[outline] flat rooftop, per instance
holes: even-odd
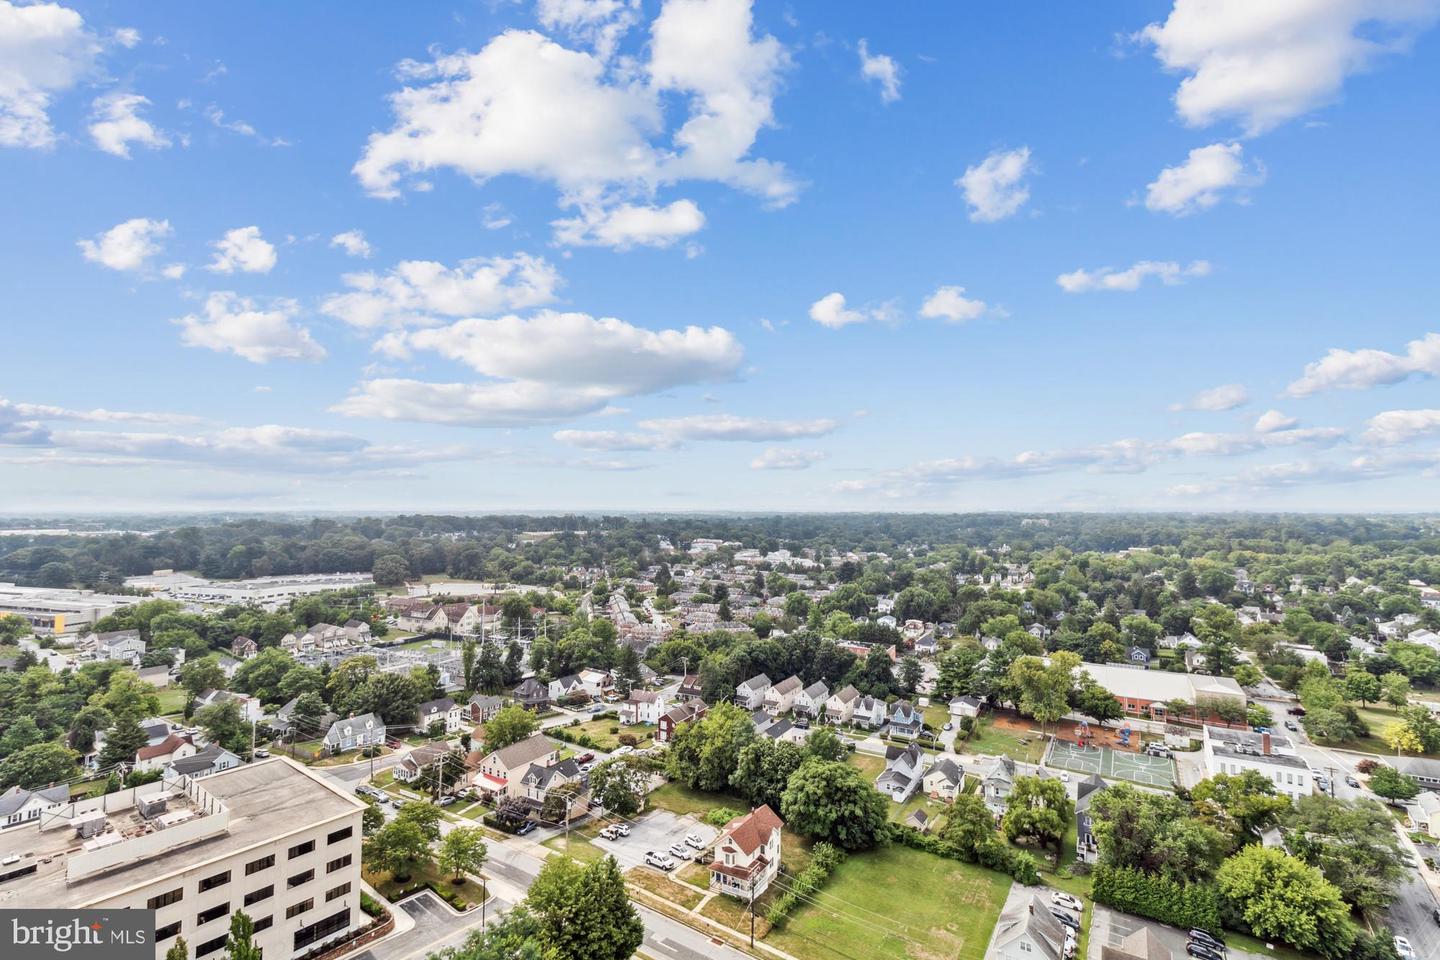
[[[112,867],[74,879],[73,860],[87,856],[87,842],[72,825],[42,830],[38,822],[0,831],[0,862],[15,856],[20,860],[0,866],[0,875],[34,861],[38,871],[0,882],[0,907],[76,908],[112,898],[130,888],[178,873],[363,809],[363,802],[282,757],[243,765],[194,782],[203,796],[200,803],[169,790],[168,814],[190,809],[192,816],[171,826],[146,829],[133,801],[124,801],[130,790],[109,795],[116,808],[100,813],[93,801],[75,805],[73,820],[107,819],[106,833],[119,832],[121,839],[102,846],[104,851],[123,851],[126,857]],[[167,846],[164,840],[173,836],[179,843]],[[219,805],[206,810],[205,799]]]

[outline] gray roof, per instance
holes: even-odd
[[[25,790],[18,786],[14,786],[0,796],[0,817],[6,816],[19,810],[30,800],[32,796],[37,796],[49,803],[62,803],[69,800],[70,794],[68,785],[62,784],[56,786],[33,791]]]
[[[829,693],[828,687],[821,681],[818,681],[805,688],[804,693],[813,700],[818,699],[828,699]]]
[[[771,684],[767,674],[761,673],[743,682],[740,686],[742,689],[753,690],[764,688],[768,688]]]
[[[994,942],[995,947],[1002,947],[1027,934],[1039,949],[1041,957],[1047,960],[1062,960],[1065,938],[1064,927],[1051,913],[1049,909],[1038,896],[1033,896],[1029,902],[1002,913],[996,926]]]
[[[343,737],[343,729],[344,725],[350,725],[362,732],[366,729],[367,722],[373,722],[374,727],[379,729],[383,733],[385,729],[385,725],[382,719],[373,713],[369,713],[344,719],[337,719],[330,725],[324,740],[330,740],[333,733],[338,738]]]
[[[958,785],[963,780],[963,769],[959,763],[950,757],[944,757],[934,762],[926,773],[926,777],[937,774],[942,776],[951,783]]]
[[[174,760],[167,765],[175,774],[190,775],[213,768],[228,755],[238,763],[240,758],[217,744],[211,744],[194,755]]]
[[[497,758],[507,770],[513,770],[525,764],[533,763],[557,749],[543,734],[538,732],[525,739],[495,752]]]

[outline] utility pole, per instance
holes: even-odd
[[[750,947],[753,951],[755,943],[755,884],[753,874],[750,879]]]

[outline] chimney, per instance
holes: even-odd
[[[1262,754],[1267,756],[1271,754],[1271,734],[1267,732],[1261,734],[1261,750]]]

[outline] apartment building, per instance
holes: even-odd
[[[1289,738],[1283,736],[1222,728],[1206,725],[1203,731],[1202,755],[1207,776],[1222,774],[1237,775],[1246,770],[1256,770],[1275,785],[1276,792],[1297,800],[1314,792],[1313,776],[1306,762],[1297,755],[1294,745]]]
[[[269,960],[291,960],[339,939],[369,922],[360,909],[361,820],[365,804],[284,757],[227,769],[200,780],[184,776],[42,810],[38,818],[0,833],[0,900],[13,908],[145,908],[156,910],[155,953],[161,959],[182,935],[193,957],[221,959],[232,913],[242,910],[255,922],[255,941]]]

